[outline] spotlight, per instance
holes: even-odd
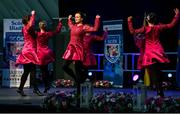
[[[168,73],[168,77],[171,78],[172,77],[172,73]]]
[[[133,77],[133,81],[137,81],[139,79],[139,75],[137,74],[136,73]]]
[[[92,76],[92,72],[88,72],[88,76]]]

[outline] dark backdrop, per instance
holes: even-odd
[[[60,17],[66,17],[70,14],[74,15],[74,13],[78,10],[79,10],[86,13],[87,15],[87,19],[89,23],[93,23],[95,15],[98,14],[101,16],[102,20],[112,20],[123,19],[124,21],[124,52],[138,52],[138,49],[135,47],[133,39],[129,32],[127,28],[127,23],[126,21],[128,16],[132,15],[134,18],[134,26],[139,28],[142,24],[144,12],[155,12],[158,16],[158,18],[159,22],[163,23],[167,23],[171,21],[171,20],[174,15],[173,9],[177,7],[180,8],[180,0],[59,0],[59,13]],[[161,36],[161,40],[163,45],[165,49],[165,51],[176,51],[177,49],[177,28],[179,27],[176,27],[171,30],[165,31]],[[94,47],[100,47],[94,49],[95,53],[103,53],[103,44],[102,42],[98,42],[98,46],[96,42]]]
[[[105,20],[114,20],[123,19],[124,21],[123,27],[124,31],[124,51],[125,53],[132,52],[139,52],[134,43],[133,38],[129,31],[127,27],[127,21],[126,21],[128,16],[132,16],[134,17],[133,21],[135,29],[136,28],[140,27],[143,23],[143,17],[145,12],[155,12],[158,16],[158,22],[165,23],[166,23],[170,22],[174,15],[174,13],[173,9],[177,7],[178,8],[180,8],[180,0],[59,0],[59,16],[62,17],[66,17],[70,14],[74,15],[74,13],[78,10],[79,10],[86,13],[87,15],[87,20],[92,24],[94,20],[95,15],[98,14],[101,16],[102,21]],[[178,44],[177,46],[178,36],[178,26],[176,26],[176,27],[170,30],[163,32],[160,39],[164,48],[166,52],[176,52]],[[103,48],[104,44],[102,40],[101,42],[97,42],[93,44],[93,49],[95,53],[103,53],[104,47]],[[171,63],[167,65],[162,69],[170,70],[174,70],[176,66],[176,55],[175,57],[174,55],[169,57],[171,62]],[[131,72],[124,72],[124,87],[128,87],[130,86],[132,81],[131,78]],[[102,74],[96,74],[99,75],[97,76],[102,78]],[[130,65],[133,63],[129,63]],[[102,30],[102,25],[101,28]],[[174,78],[173,79],[175,82]]]

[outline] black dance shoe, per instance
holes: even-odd
[[[16,90],[16,92],[22,96],[26,96],[26,95],[23,90],[18,90],[20,89]]]
[[[33,90],[33,93],[39,96],[43,96],[43,94],[38,90]]]

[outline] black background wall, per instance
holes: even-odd
[[[158,16],[158,18],[159,22],[163,23],[167,23],[171,21],[171,20],[174,15],[173,9],[177,7],[180,8],[180,0],[104,0],[59,0],[59,13],[60,17],[66,17],[70,14],[74,14],[77,10],[79,10],[86,13],[87,15],[87,20],[89,20],[89,22],[93,22],[95,15],[98,14],[101,16],[102,20],[112,20],[123,19],[124,21],[124,52],[135,52],[139,51],[135,47],[134,42],[127,28],[127,23],[126,21],[128,16],[132,15],[134,17],[135,23],[134,21],[135,27],[140,27],[142,24],[144,12],[155,12]],[[165,51],[176,51],[177,47],[177,27],[172,30],[167,31],[162,34],[162,36],[161,40],[165,48]],[[95,50],[98,54],[98,52],[102,52],[104,50]]]

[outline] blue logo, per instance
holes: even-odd
[[[108,37],[105,41],[105,58],[111,63],[115,63],[120,57],[120,35],[108,35]]]

